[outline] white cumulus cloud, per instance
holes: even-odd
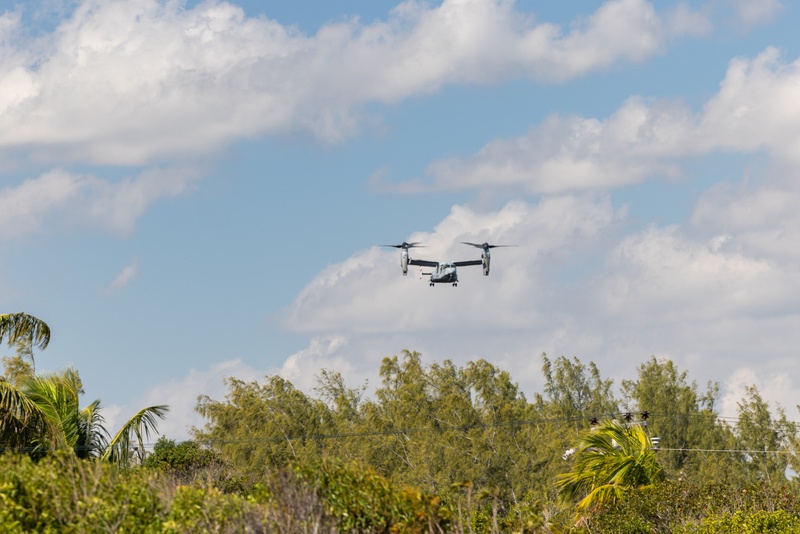
[[[640,62],[660,52],[669,36],[697,26],[699,14],[683,12],[681,25],[669,23],[645,0],[611,0],[601,5],[594,13],[575,22],[568,31],[519,11],[509,0],[446,0],[436,5],[410,1],[399,4],[386,20],[364,25],[354,18],[325,24],[312,36],[264,17],[247,17],[242,9],[228,2],[208,1],[187,8],[182,2],[85,0],[52,33],[30,40],[18,12],[0,14],[0,31],[9,38],[0,39],[0,152],[26,153],[57,165],[78,161],[100,164],[146,165],[170,156],[203,153],[235,140],[259,135],[303,131],[335,143],[359,129],[361,105],[370,102],[391,102],[435,91],[447,84],[493,83],[522,76],[545,81],[563,81],[622,61]]]
[[[26,180],[21,184],[0,189],[0,239],[9,239],[49,230],[55,231],[69,225],[121,235],[131,234],[137,219],[156,201],[181,194],[188,188],[197,175],[191,170],[148,170],[136,177],[114,182],[86,174],[76,174],[57,169]]]
[[[681,160],[694,156],[727,151],[750,153],[763,150],[782,161],[797,162],[800,151],[800,102],[797,98],[797,89],[800,84],[800,60],[785,62],[777,49],[769,48],[752,59],[737,58],[731,61],[719,91],[696,114],[678,102],[663,100],[650,102],[640,97],[630,97],[606,119],[552,116],[523,136],[491,141],[477,152],[464,158],[451,158],[434,161],[427,170],[431,183],[401,184],[393,188],[401,191],[479,188],[511,188],[538,194],[555,194],[573,191],[605,189],[635,184],[656,176],[674,179],[682,177]],[[379,187],[393,189],[389,185],[377,183]]]
[[[727,0],[726,2],[732,10],[736,20],[744,29],[748,29],[758,25],[767,23],[771,21],[783,10],[784,6],[780,0]]]
[[[112,294],[118,292],[124,288],[139,275],[139,264],[137,260],[134,260],[133,262],[125,266],[114,278],[105,290],[106,294]]]

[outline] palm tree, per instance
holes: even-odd
[[[77,371],[71,369],[47,375],[34,375],[35,367],[31,366],[30,371],[19,374],[19,382],[0,379],[0,451],[7,449],[26,451],[35,454],[57,448],[72,448],[79,457],[97,457],[120,464],[128,463],[129,452],[134,441],[138,444],[139,460],[143,459],[144,441],[157,431],[157,419],[163,419],[168,411],[167,405],[157,405],[142,409],[123,426],[111,440],[105,427],[100,401],[96,400],[82,410],[79,406],[79,397],[84,391]],[[0,341],[18,345],[18,359],[22,359],[20,352],[29,358],[34,366],[32,347],[46,348],[50,340],[50,328],[44,321],[24,313],[0,314]]]
[[[39,406],[35,403],[14,383],[4,380],[0,380],[0,452],[7,450],[13,450],[33,452],[35,437],[45,434],[46,419]]]
[[[72,449],[79,457],[86,458],[94,457],[124,465],[128,463],[130,446],[136,441],[139,451],[143,451],[144,442],[157,432],[157,419],[163,419],[168,410],[167,405],[158,405],[144,408],[125,424],[110,441],[101,412],[102,405],[98,399],[81,410],[79,403],[79,397],[83,390],[79,375],[74,369],[67,369],[61,372],[34,376],[19,385],[0,380],[0,445],[6,448],[13,448],[37,455],[53,449]]]
[[[13,313],[9,314],[0,314],[0,343],[2,343],[7,335],[7,340],[10,344],[14,344],[20,339],[28,339],[31,345],[42,349],[46,348],[50,340],[50,328],[45,322],[33,316],[23,313]]]
[[[609,421],[591,429],[581,436],[575,455],[575,460],[571,471],[557,476],[556,485],[563,499],[572,503],[577,498],[581,499],[577,505],[579,509],[589,509],[611,503],[621,498],[630,490],[651,486],[664,476],[648,435],[642,426],[627,427],[615,421]]]

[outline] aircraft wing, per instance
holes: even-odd
[[[457,261],[452,263],[457,267],[470,266],[477,265],[481,265],[483,264],[483,260],[478,259],[480,260],[473,260]]]
[[[408,264],[413,265],[427,267],[438,267],[439,262],[425,260],[413,259],[409,259]]]

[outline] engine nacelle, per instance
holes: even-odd
[[[403,275],[405,276],[407,275],[409,258],[407,250],[403,250],[401,254],[401,266]]]
[[[482,255],[481,258],[482,258],[483,274],[488,277],[490,270],[490,254],[487,248]]]

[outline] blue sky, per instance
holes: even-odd
[[[110,424],[145,405],[168,402],[173,408],[161,431],[178,439],[201,420],[191,411],[198,394],[224,397],[223,376],[252,380],[277,372],[309,391],[319,368],[340,370],[352,385],[375,384],[380,359],[406,348],[422,352],[425,361],[487,359],[508,370],[529,396],[541,387],[541,353],[591,359],[611,379],[630,378],[648,356],[669,357],[699,382],[720,380],[722,415],[734,415],[744,386],[754,384],[797,418],[797,348],[800,344],[800,221],[795,208],[800,198],[800,16],[795,5],[772,0],[553,2],[466,0],[427,2],[181,2],[92,0],[31,5],[0,1],[0,294],[4,311],[27,311],[47,321],[53,329],[52,345],[36,356],[40,371],[75,366],[85,381],[86,401],[102,398]],[[424,259],[472,259],[476,253],[459,241],[514,243],[519,247],[494,251],[491,276],[461,268],[459,288],[430,287],[415,274],[401,276],[397,251],[375,245],[420,240]]]

